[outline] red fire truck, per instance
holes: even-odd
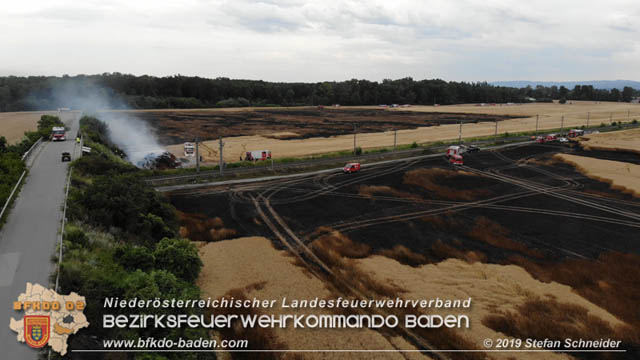
[[[259,150],[255,151],[247,151],[246,153],[245,160],[247,161],[251,161],[266,160],[271,159],[271,151],[269,150]]]
[[[66,139],[65,135],[66,129],[63,127],[53,127],[51,137],[52,141],[65,141]]]
[[[463,157],[460,155],[451,155],[449,159],[450,164],[458,166],[464,164],[463,161]]]
[[[569,131],[568,136],[569,138],[573,138],[577,137],[582,136],[585,134],[584,130],[578,129],[573,129]]]
[[[454,145],[447,147],[446,155],[449,157],[456,155],[461,155],[464,151],[465,150],[464,147],[455,145]]]

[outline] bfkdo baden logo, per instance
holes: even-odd
[[[24,343],[33,348],[41,348],[48,344],[52,350],[64,356],[67,352],[67,343],[68,337],[89,325],[83,311],[86,305],[85,298],[74,293],[64,296],[37,284],[27,283],[25,292],[20,295],[17,300],[13,302],[13,311],[25,313],[22,320],[10,319],[10,328],[17,333],[17,340]]]
[[[30,346],[34,348],[40,348],[47,344],[50,334],[50,316],[27,316],[29,315],[23,317],[24,338],[25,342]]]

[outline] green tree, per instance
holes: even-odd
[[[155,259],[151,251],[146,247],[142,246],[122,245],[117,248],[114,252],[114,260],[128,270],[138,270],[147,271],[153,269],[155,261]]]
[[[90,223],[107,227],[118,227],[147,241],[156,242],[166,236],[174,236],[177,229],[177,222],[174,209],[151,188],[134,175],[119,175],[115,176],[102,176],[95,178],[91,184],[85,189],[79,203],[84,210],[82,214],[77,213],[73,215],[81,218],[85,217]]]
[[[42,115],[40,119],[37,124],[38,131],[42,137],[46,138],[50,136],[52,131],[52,127],[63,127],[64,123],[60,119],[59,117],[51,115]]]
[[[628,87],[624,87],[622,93],[622,101],[626,102],[630,102],[632,100],[634,92],[633,88],[626,86]]]
[[[568,95],[569,91],[565,86],[560,86],[559,91],[558,89],[558,94],[559,98],[564,98],[566,99]]]
[[[621,99],[621,94],[619,90],[615,88],[610,90],[610,101],[620,101]]]
[[[196,248],[188,239],[163,238],[157,245],[153,254],[156,260],[155,267],[159,269],[164,269],[171,272],[181,279],[191,282],[197,278],[203,265]]]

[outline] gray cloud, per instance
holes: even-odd
[[[86,1],[79,3],[68,0],[34,0],[27,3],[8,3],[0,14],[0,33],[13,35],[0,38],[0,74],[30,74],[97,73],[111,71],[158,75],[184,74],[214,77],[223,76],[283,81],[306,81],[337,80],[360,77],[376,80],[392,77],[411,76],[415,78],[434,77],[455,80],[498,80],[528,78],[552,80],[559,75],[564,80],[587,78],[639,78],[640,72],[634,62],[640,55],[640,37],[634,26],[640,19],[633,0],[610,0],[605,4],[592,0],[545,1],[530,2],[491,0],[476,1],[420,0],[361,0],[265,0],[261,1],[227,0]]]

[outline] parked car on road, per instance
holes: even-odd
[[[479,147],[476,145],[468,145],[466,148],[466,152],[471,153],[480,151],[480,147]]]
[[[349,163],[344,166],[343,171],[345,173],[354,173],[359,171],[361,167],[360,163]]]

